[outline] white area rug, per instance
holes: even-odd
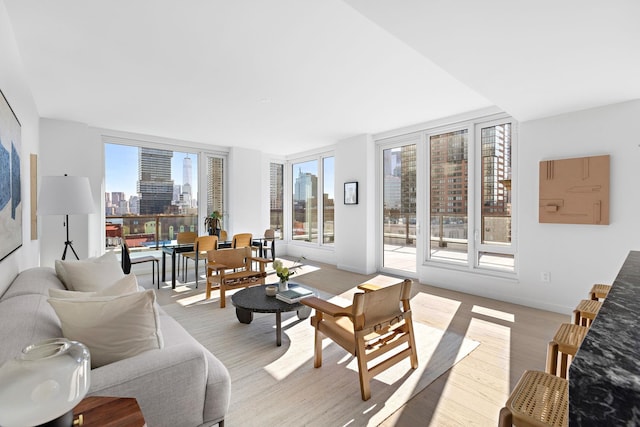
[[[321,368],[313,369],[313,330],[308,319],[299,321],[295,312],[283,314],[283,334],[281,347],[276,347],[275,326],[275,314],[255,314],[252,324],[242,324],[237,321],[234,308],[229,301],[225,309],[219,309],[217,298],[204,303],[199,296],[192,296],[163,307],[166,312],[182,324],[196,338],[229,368],[232,381],[231,404],[226,422],[228,426],[376,426],[478,346],[477,342],[414,321],[419,362],[419,368],[413,371],[407,359],[375,377],[371,383],[372,398],[366,402],[361,400],[358,375],[354,357],[328,339],[324,339],[323,364]]]

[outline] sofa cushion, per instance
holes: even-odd
[[[136,355],[147,350],[162,348],[163,343],[154,291],[148,290],[114,297],[93,297],[66,299],[50,298],[49,301],[60,319],[63,335],[67,339],[80,341],[90,349],[92,368],[97,367]]]
[[[124,276],[120,263],[113,252],[108,252],[101,256],[84,260],[71,260],[67,261],[55,260],[55,267],[57,275],[69,290],[88,292],[97,291],[110,285]]]
[[[139,289],[136,276],[132,274],[129,274],[113,283],[113,284],[100,290],[93,292],[73,291],[53,288],[49,289],[49,296],[53,298],[81,298],[94,297],[117,296],[137,292]]]

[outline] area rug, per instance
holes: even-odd
[[[237,426],[376,426],[477,347],[479,343],[456,334],[443,331],[414,321],[419,362],[419,368],[413,371],[407,359],[375,377],[371,383],[371,400],[361,401],[359,382],[355,358],[328,339],[324,339],[323,366],[317,369],[313,368],[313,329],[308,320],[299,320],[294,312],[283,314],[282,347],[276,347],[275,314],[255,314],[252,324],[239,324],[232,304],[220,310],[217,299],[203,301],[197,296],[183,299],[176,297],[176,303],[163,306],[166,312],[178,321],[200,342],[225,364],[230,373],[232,382],[231,403],[225,425]],[[335,297],[334,302],[344,302]]]

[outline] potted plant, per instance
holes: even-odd
[[[215,235],[219,237],[220,233],[221,226],[222,214],[218,211],[214,211],[207,217],[205,219],[204,223],[209,235]]]

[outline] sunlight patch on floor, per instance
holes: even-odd
[[[478,314],[506,321],[513,323],[515,322],[515,318],[514,314],[502,311],[492,309],[485,307],[474,305],[471,312]]]

